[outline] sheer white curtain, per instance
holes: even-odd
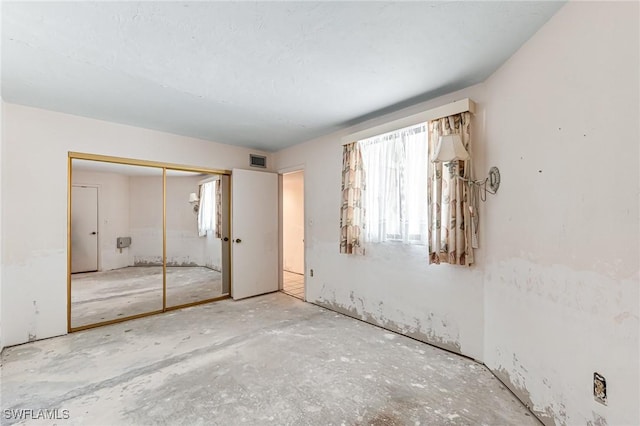
[[[360,141],[364,169],[366,173],[366,187],[363,198],[366,215],[364,230],[364,242],[400,241],[405,243],[422,244],[427,243],[428,221],[427,173],[428,159],[427,129],[425,123]]]
[[[200,185],[200,197],[198,215],[198,230],[199,236],[206,236],[208,232],[215,233],[217,220],[216,219],[216,185],[215,181],[208,181]]]

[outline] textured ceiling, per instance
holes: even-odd
[[[331,132],[373,116],[484,81],[563,5],[557,2],[434,2],[64,2],[2,2],[2,98],[7,101],[215,141],[273,151]]]

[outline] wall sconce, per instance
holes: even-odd
[[[463,145],[460,135],[456,134],[446,135],[440,136],[433,161],[435,163],[441,162],[446,163],[456,160],[465,161],[470,158],[469,154]]]
[[[457,169],[457,161],[465,161],[470,159],[470,156],[463,144],[459,134],[441,135],[440,136],[432,162],[437,163],[451,163],[444,166],[453,167],[453,170]],[[486,200],[486,193],[496,194],[500,184],[500,175],[498,167],[491,167],[489,171],[488,177],[483,180],[471,180],[459,175],[455,176],[471,185],[476,185],[484,188],[484,196],[482,200]]]
[[[196,193],[190,193],[189,196],[189,203],[192,204],[194,213],[198,213],[199,209],[199,199]]]

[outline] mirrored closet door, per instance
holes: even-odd
[[[75,328],[163,310],[163,170],[157,168],[72,159],[71,220],[71,327]]]
[[[70,153],[69,168],[69,190],[68,329],[72,331],[144,316],[182,307],[229,297],[229,172],[208,170],[87,154]]]
[[[215,300],[229,295],[227,272],[224,267],[226,259],[222,255],[229,242],[227,228],[224,224],[228,222],[225,199],[226,193],[224,174],[207,174],[174,170],[166,170],[166,245],[167,255],[166,284],[167,307],[184,306],[198,302]]]

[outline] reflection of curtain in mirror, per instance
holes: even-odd
[[[198,232],[199,236],[206,236],[208,232],[216,232],[216,224],[217,220],[216,207],[216,180],[203,183],[200,187],[200,201],[198,213]]]
[[[215,232],[215,238],[222,238],[222,186],[221,179],[217,179],[215,182],[215,211],[216,215]]]

